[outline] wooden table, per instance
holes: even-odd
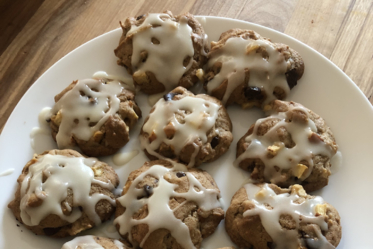
[[[159,12],[168,9],[177,14],[188,11],[196,15],[208,15],[234,18],[249,21],[269,27],[285,33],[313,47],[332,61],[350,77],[364,93],[371,103],[373,102],[373,0],[284,0],[250,0],[219,1],[209,0],[135,0],[0,0],[0,130],[1,130],[15,106],[26,91],[48,68],[73,49],[99,35],[119,27],[119,20],[123,20],[127,17],[134,16],[148,12]]]

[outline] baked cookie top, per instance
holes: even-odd
[[[297,183],[302,184],[307,191],[313,191],[321,188],[328,184],[328,178],[331,173],[330,169],[331,167],[330,159],[336,154],[338,148],[333,135],[330,129],[321,117],[298,103],[276,100],[264,108],[269,116],[263,119],[259,119],[237,143],[237,157],[235,164],[242,168],[251,172],[251,178],[256,181],[263,182],[271,182],[283,187],[288,187],[289,185]]]
[[[154,94],[169,91],[178,86],[182,86],[188,88],[194,85],[198,80],[196,74],[197,70],[203,66],[207,60],[206,56],[208,51],[207,46],[207,36],[199,22],[190,13],[175,16],[169,11],[162,13],[151,13],[126,19],[125,24],[121,24],[123,31],[118,47],[115,51],[115,55],[119,58],[118,64],[125,66],[127,70],[133,77],[135,83],[145,94]]]
[[[301,185],[294,185],[287,189],[282,189],[273,184],[245,184],[233,197],[230,206],[227,211],[226,222],[226,230],[233,241],[240,247],[261,249],[274,248],[283,249],[334,248],[338,245],[341,238],[341,233],[340,218],[337,210],[318,196],[311,196],[306,193]]]
[[[297,84],[297,80],[302,76],[304,68],[303,60],[298,53],[286,45],[272,42],[268,39],[251,30],[231,29],[221,34],[219,41],[211,43],[211,50],[208,55],[208,62],[206,68],[204,77],[205,81],[205,88],[209,94],[218,98],[226,105],[236,103],[245,108],[256,106],[260,107],[275,99],[283,99],[289,94],[290,90]]]
[[[129,247],[126,247],[123,243],[118,240],[95,236],[89,235],[85,235],[87,236],[81,236],[77,237],[70,241],[65,243],[62,247],[61,249],[126,249]]]
[[[18,188],[15,194],[15,198],[8,206],[19,221],[36,234],[57,237],[71,236],[97,225],[110,218],[115,208],[115,197],[113,192],[119,183],[118,177],[113,169],[105,163],[101,162],[94,158],[86,158],[77,152],[72,150],[52,150],[36,156],[27,163],[18,179]]]
[[[129,247],[131,245],[135,248],[151,249],[166,248],[199,248],[201,244],[202,239],[212,234],[220,222],[224,217],[224,211],[221,209],[219,200],[220,192],[213,178],[205,171],[197,169],[188,169],[183,165],[164,160],[158,160],[156,161],[146,162],[141,168],[132,172],[129,176],[128,180],[123,189],[122,196],[117,199],[117,203],[116,218],[114,222],[120,234],[127,242]]]
[[[190,167],[197,166],[204,162],[209,162],[214,160],[227,151],[233,139],[231,131],[232,127],[230,119],[226,110],[216,98],[203,94],[195,95],[184,88],[178,87],[159,100],[152,109],[145,121],[140,134],[141,145],[148,157],[152,160],[157,159],[170,158],[186,164]]]
[[[141,116],[141,112],[135,101],[135,96],[134,92],[128,89],[128,86],[117,80],[103,78],[99,79],[88,79],[75,81],[71,84],[59,94],[55,96],[55,105],[51,111],[50,118],[50,125],[52,129],[52,135],[56,141],[59,149],[71,148],[76,144],[86,155],[93,156],[102,156],[114,154],[117,150],[125,145],[129,139],[129,131]]]

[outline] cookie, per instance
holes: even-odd
[[[118,58],[118,64],[124,66],[133,77],[134,82],[145,94],[154,94],[163,92],[167,92],[178,86],[189,88],[198,81],[197,72],[207,62],[207,37],[200,23],[190,13],[175,16],[169,11],[162,13],[151,13],[126,19],[125,23],[121,24],[123,32],[119,42],[119,46],[114,50],[115,54]]]
[[[340,217],[337,211],[334,207],[327,203],[320,197],[307,195],[301,185],[294,185],[287,189],[282,189],[273,184],[246,184],[236,192],[227,211],[225,225],[226,230],[232,241],[240,248],[269,249],[267,248],[294,249],[334,248],[339,244],[341,237],[341,232]]]
[[[141,145],[149,159],[154,160],[158,158],[170,158],[181,162],[187,164],[191,167],[200,165],[201,163],[214,161],[227,151],[233,139],[232,132],[232,125],[226,109],[222,106],[220,101],[215,98],[208,95],[202,94],[195,95],[184,88],[178,87],[159,100],[152,109],[145,121],[140,134]]]
[[[204,77],[205,82],[204,85],[209,94],[221,100],[226,105],[236,103],[245,108],[256,106],[260,107],[275,99],[285,99],[289,94],[291,89],[296,85],[298,80],[302,77],[304,69],[304,64],[302,58],[296,51],[281,43],[274,43],[251,30],[231,29],[221,34],[219,41],[211,43],[211,50],[208,55],[208,62],[206,66]]]
[[[77,237],[70,241],[65,243],[62,247],[61,249],[84,249],[88,248],[97,249],[103,248],[101,249],[126,249],[129,247],[126,247],[123,243],[118,240],[110,239],[108,238],[89,235],[85,235],[87,236],[83,236]]]
[[[287,187],[295,183],[303,185],[304,189],[308,192],[319,189],[327,185],[329,177],[331,173],[331,159],[336,153],[338,149],[335,139],[330,129],[321,117],[298,103],[275,100],[270,104],[265,106],[265,109],[270,116],[260,119],[253,124],[245,135],[237,142],[236,164],[243,169],[252,172],[250,176],[254,181],[261,182],[268,182],[276,184],[282,187]]]
[[[114,222],[120,234],[128,245],[134,248],[151,249],[171,248],[173,249],[200,248],[202,240],[212,234],[224,216],[219,200],[220,192],[213,178],[205,171],[193,168],[188,170],[184,165],[164,160],[158,160],[145,163],[141,168],[130,173],[129,177],[123,189],[122,196],[117,199],[116,218]]]
[[[113,169],[105,163],[99,161],[95,158],[86,158],[77,152],[72,150],[51,150],[40,155],[36,155],[27,163],[17,181],[18,185],[14,200],[10,202],[8,206],[15,216],[18,221],[22,223],[30,230],[37,235],[45,235],[53,237],[61,237],[72,236],[100,224],[104,221],[108,220],[115,211],[115,195],[112,193],[119,183],[118,177]]]
[[[101,78],[103,79],[90,79],[75,81],[73,82],[59,94],[55,96],[55,105],[51,111],[49,122],[52,130],[52,135],[60,149],[72,148],[76,145],[81,149],[83,153],[89,156],[105,156],[114,154],[129,141],[129,132],[137,122],[141,115],[141,111],[135,101],[135,95],[133,91],[129,90],[127,86],[121,82],[116,80]]]

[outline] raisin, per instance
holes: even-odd
[[[153,193],[153,187],[148,185],[144,185],[143,190],[144,188],[145,196],[146,197],[150,197]]]
[[[214,149],[219,143],[219,139],[220,140],[218,136],[214,136],[216,137],[213,137],[210,143],[212,148]]]
[[[177,172],[176,175],[179,179],[180,178],[185,176],[187,175],[183,172]]]
[[[163,97],[165,101],[167,101],[172,100],[174,96],[181,94],[182,93],[177,93],[171,92],[169,93],[164,95]]]
[[[257,87],[254,87],[250,86],[246,88],[245,87],[244,94],[247,100],[261,100],[263,97],[262,93],[261,88]]]

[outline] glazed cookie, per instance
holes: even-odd
[[[179,16],[175,16],[169,11],[164,13],[156,14],[155,13],[142,15],[135,18],[128,18],[122,26],[123,33],[120,39],[119,45],[115,50],[115,55],[119,58],[118,64],[124,66],[133,77],[135,83],[145,94],[151,94],[167,92],[178,86],[189,88],[195,84],[198,80],[196,75],[198,70],[206,63],[208,50],[207,45],[207,37],[200,23],[191,14],[187,13]]]
[[[191,167],[199,165],[204,162],[210,162],[215,160],[227,151],[233,139],[231,122],[226,110],[216,98],[203,94],[195,95],[184,88],[178,87],[159,100],[152,109],[145,121],[140,134],[140,139],[142,147],[147,155],[151,160],[169,158],[179,161],[186,164]]]
[[[245,248],[266,249],[270,248],[285,249],[313,249],[318,248],[329,249],[334,248],[339,244],[341,237],[340,217],[336,209],[324,201],[321,197],[307,195],[301,185],[294,185],[287,189],[282,189],[273,184],[247,184],[236,192],[227,211],[225,227],[228,234],[233,242],[240,248]]]
[[[83,236],[77,237],[70,241],[65,243],[62,247],[61,249],[126,249],[129,247],[126,247],[123,243],[118,240],[110,239],[108,238],[95,236],[87,235],[88,236]]]
[[[208,56],[209,60],[207,64],[204,76],[205,83],[204,85],[209,94],[221,100],[226,105],[236,103],[240,105],[244,108],[255,106],[261,107],[263,103],[265,104],[275,99],[284,99],[296,84],[303,74],[304,68],[304,64],[302,59],[298,53],[286,45],[278,43],[273,43],[269,39],[261,37],[258,33],[250,30],[233,29],[222,33],[218,42],[211,42],[211,50]]]
[[[338,148],[333,135],[330,129],[321,117],[298,103],[275,100],[270,104],[264,107],[269,116],[263,119],[259,119],[237,143],[237,159],[235,163],[243,169],[251,172],[251,177],[254,181],[261,182],[269,182],[274,183],[282,187],[287,187],[295,183],[302,184],[304,188],[309,192],[322,188],[328,184],[328,179],[331,173],[331,159],[336,153]]]
[[[104,221],[109,219],[115,210],[115,197],[113,192],[119,183],[118,177],[113,169],[105,163],[101,162],[94,158],[86,158],[77,152],[72,150],[52,150],[36,156],[27,163],[17,181],[19,185],[15,195],[15,199],[9,203],[8,207],[10,208],[18,221],[22,223],[35,234],[40,235],[45,235],[53,237],[61,237],[72,236],[100,224]]]
[[[205,171],[197,169],[188,169],[183,165],[164,160],[158,160],[145,163],[141,168],[132,172],[129,176],[128,180],[123,189],[122,196],[117,199],[117,206],[115,224],[120,234],[128,244],[134,248],[151,249],[173,249],[200,248],[202,240],[212,234],[224,216],[219,200],[220,192],[213,178]]]
[[[76,145],[82,150],[84,154],[91,156],[105,156],[114,154],[129,141],[129,131],[136,123],[141,116],[141,112],[135,101],[135,95],[133,91],[129,90],[127,86],[121,82],[116,80],[102,78],[100,79],[90,79],[75,81],[71,84],[59,94],[55,96],[55,105],[51,111],[49,120],[53,138],[57,141],[58,148],[62,149],[71,148]]]

